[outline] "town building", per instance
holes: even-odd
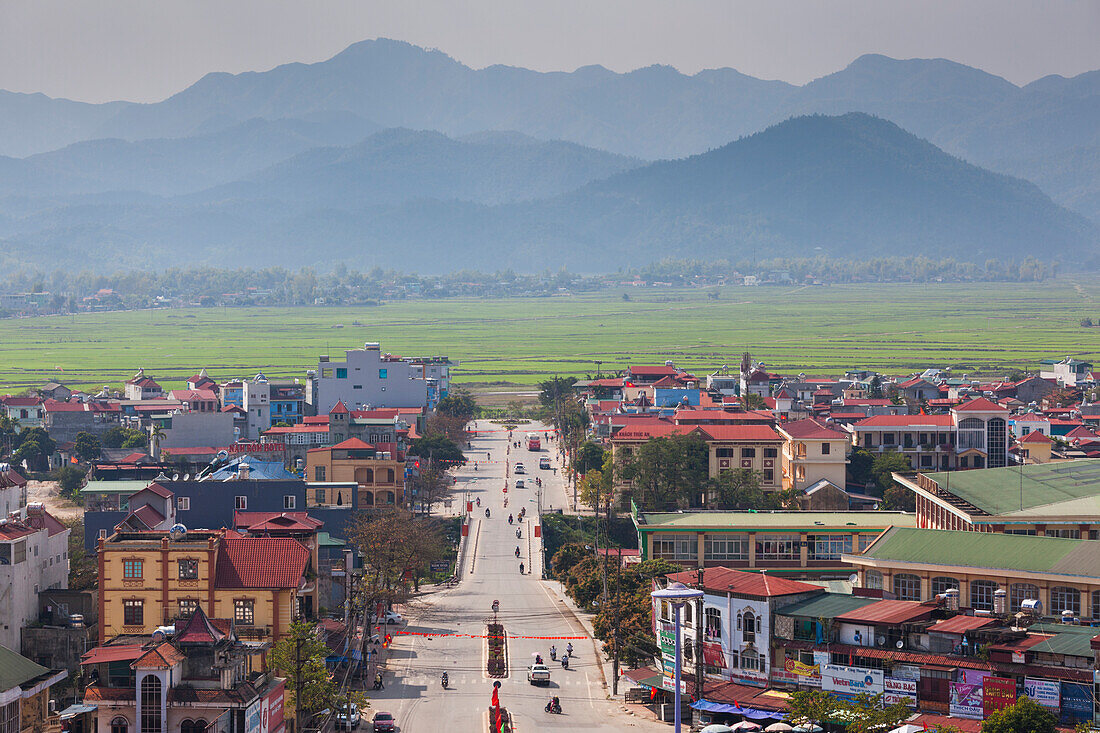
[[[358,496],[356,505],[361,508],[383,505],[403,506],[405,502],[405,457],[403,447],[396,443],[367,443],[357,438],[350,438],[333,446],[310,449],[307,454],[306,478],[313,483],[307,491],[307,506],[350,506],[353,502],[349,489],[339,487],[355,485]]]
[[[847,453],[850,447],[850,436],[845,432],[813,418],[780,424],[777,431],[785,438],[782,450],[782,474],[783,488],[803,491],[824,479],[842,490],[846,487]]]
[[[0,722],[5,733],[42,733],[61,730],[60,721],[50,708],[50,688],[68,677],[66,670],[46,668],[0,644]]]
[[[21,475],[7,462],[0,462],[0,508],[2,512],[0,516],[7,517],[13,512],[17,512],[27,505],[27,480]]]
[[[285,681],[264,670],[256,650],[262,651],[242,633],[249,626],[238,624],[232,617],[209,619],[200,606],[181,620],[178,626],[146,637],[118,637],[89,651],[81,661],[89,682],[82,701],[93,719],[87,729],[120,733],[245,733],[284,733]]]
[[[639,539],[642,560],[659,558],[678,563],[686,568],[726,567],[737,570],[763,571],[792,578],[847,578],[852,567],[840,558],[848,553],[857,552],[870,545],[884,530],[894,526],[914,527],[915,515],[901,512],[693,511],[661,513],[635,511],[632,516]]]
[[[16,396],[8,395],[0,398],[0,410],[20,429],[44,426],[45,414],[41,398],[37,396]]]
[[[41,504],[32,504],[19,511],[14,511],[5,519],[0,521],[0,645],[12,649],[21,649],[21,628],[38,620],[38,595],[41,590],[67,588],[69,577],[69,552],[68,541],[71,530],[47,512]]]
[[[44,426],[52,439],[59,443],[73,442],[81,431],[97,435],[101,435],[112,428],[121,425],[122,408],[120,403],[96,399],[59,401],[51,398],[46,398],[43,403],[44,419]]]
[[[1065,537],[1085,539],[1100,539],[1100,458],[1066,461],[961,472],[918,473],[915,477],[894,473],[893,480],[916,495],[916,526],[922,528]]]
[[[316,370],[307,371],[306,390],[307,410],[312,414],[326,414],[340,401],[351,409],[365,409],[387,407],[415,407],[433,409],[437,402],[448,394],[450,383],[450,370],[455,364],[446,357],[418,358],[404,358],[381,352],[380,344],[368,341],[361,350],[348,350],[343,361],[331,361],[328,356],[320,356]]]
[[[1051,380],[1063,387],[1072,388],[1089,380],[1093,367],[1091,363],[1069,357],[1062,359],[1045,359],[1040,362],[1040,378]]]
[[[184,390],[170,390],[169,399],[177,401],[184,405],[188,411],[195,413],[215,413],[219,411],[220,407],[217,396],[212,389],[188,389]]]
[[[150,377],[146,376],[143,368],[140,368],[133,378],[124,383],[124,399],[138,401],[159,399],[165,396],[164,391],[157,382]]]
[[[310,569],[310,550],[291,537],[242,537],[233,531],[188,530],[181,528],[168,531],[117,532],[97,542],[99,589],[99,639],[106,639],[122,634],[150,634],[158,628],[189,617],[200,608],[217,618],[232,618],[238,632],[253,641],[275,642],[285,634],[294,619],[310,610],[301,601],[311,590],[305,576]]]
[[[284,381],[270,381],[270,417],[272,424],[285,423],[296,425],[301,423],[305,415],[305,385],[300,383],[296,379],[290,382]]]

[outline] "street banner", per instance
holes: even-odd
[[[883,670],[861,668],[830,664],[825,666],[821,671],[822,681],[822,687],[825,691],[856,695],[865,693],[870,695],[884,693],[884,674]]]
[[[1093,698],[1091,686],[1086,683],[1063,682],[1061,688],[1060,723],[1069,726],[1074,726],[1080,723],[1090,721],[1093,714]]]
[[[1060,707],[1060,686],[1057,680],[1044,680],[1032,678],[1025,678],[1024,686],[1026,695],[1035,702],[1057,713]]]
[[[986,717],[997,711],[1001,710],[1014,704],[1017,698],[1015,679],[1002,678],[987,676],[982,680],[983,690],[983,712]]]
[[[950,684],[950,694],[949,711],[950,715],[963,718],[982,720],[984,716],[982,700],[983,689],[981,685],[954,682]]]
[[[899,704],[915,707],[917,703],[917,680],[892,677],[885,677],[883,703],[885,705]]]

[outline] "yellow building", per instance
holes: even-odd
[[[802,491],[822,480],[827,480],[835,486],[843,489],[846,485],[847,453],[850,443],[849,435],[816,419],[804,419],[780,425],[777,430],[785,439],[782,451],[782,472],[783,488]]]
[[[306,480],[314,483],[347,484],[353,482],[357,485],[358,501],[353,504],[349,486],[310,486],[307,490],[307,506],[355,506],[362,508],[378,505],[402,505],[404,501],[404,456],[396,443],[367,443],[357,438],[350,438],[330,447],[310,449],[307,453]]]
[[[120,634],[150,634],[159,627],[190,616],[200,606],[209,617],[234,619],[238,635],[249,640],[274,641],[281,637],[300,612],[300,596],[309,593],[310,550],[291,537],[242,537],[234,532],[220,531],[185,531],[172,536],[167,532],[119,532],[98,542],[99,598],[99,639],[107,639]]]
[[[1017,440],[1017,448],[1025,464],[1038,464],[1047,463],[1052,460],[1053,446],[1051,439],[1038,430],[1033,430]]]

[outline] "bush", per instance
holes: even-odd
[[[60,495],[73,499],[78,498],[78,493],[83,484],[86,473],[75,465],[63,465],[54,471],[51,476],[52,479],[58,482]]]

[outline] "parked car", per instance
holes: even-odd
[[[342,706],[336,716],[336,728],[342,730],[352,730],[359,727],[361,720],[361,716],[357,706],[354,702],[349,705]]]
[[[391,713],[379,711],[375,715],[373,719],[373,729],[374,733],[390,733],[395,731],[395,723],[393,715]]]
[[[387,611],[380,617],[376,616],[372,616],[371,623],[376,624],[384,623],[388,625],[399,625],[404,623],[403,618],[400,614],[394,611]]]
[[[527,668],[527,679],[530,684],[535,685],[540,685],[549,686],[550,682],[550,671],[548,667],[542,664],[534,664]]]
[[[525,474],[525,469],[522,463],[516,463],[513,471],[517,474]]]
[[[550,470],[551,466],[549,457],[541,457],[539,463],[539,468],[543,470]]]

